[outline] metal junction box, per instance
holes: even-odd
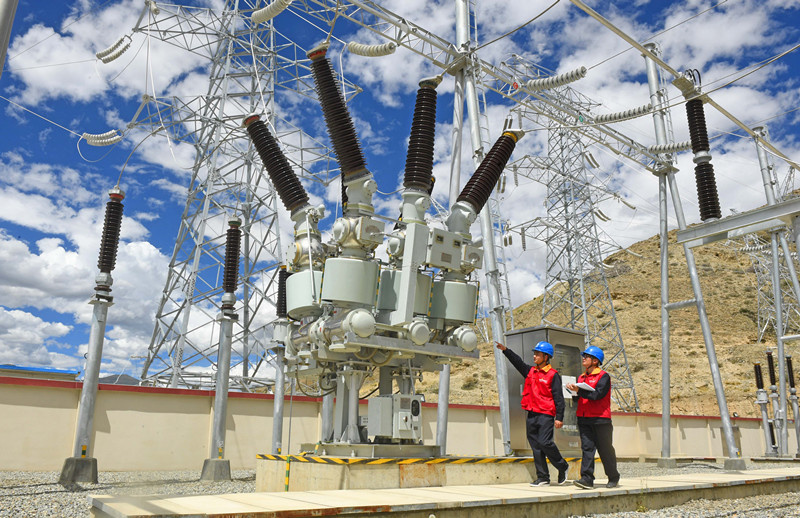
[[[576,378],[582,372],[581,359],[581,352],[585,347],[585,336],[583,332],[554,326],[539,326],[510,331],[506,335],[506,346],[520,356],[526,364],[533,365],[533,348],[539,341],[547,341],[554,346],[554,356],[551,360],[551,364],[560,374],[565,385],[564,377],[572,376]],[[527,441],[525,430],[526,413],[520,405],[524,379],[510,363],[506,362],[509,395],[511,448],[516,451],[530,451],[530,446]],[[576,414],[577,402],[570,397],[565,396],[565,404],[564,427],[555,430],[554,439],[562,455],[580,457],[581,453]]]
[[[422,439],[421,420],[421,415],[423,395],[410,395],[394,394],[374,397],[368,400],[368,436],[373,437],[381,437],[387,439],[407,439],[418,440]]]

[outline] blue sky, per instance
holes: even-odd
[[[106,196],[125,165],[121,186],[127,193],[120,250],[104,351],[103,371],[138,375],[140,362],[130,357],[145,355],[185,200],[194,152],[186,146],[168,146],[164,139],[127,139],[114,147],[89,147],[76,136],[125,127],[145,95],[194,97],[206,91],[207,62],[201,57],[136,33],[129,51],[107,66],[93,56],[131,30],[141,10],[142,0],[68,3],[20,0],[0,87],[0,204],[0,362],[82,370],[101,230]],[[699,69],[707,89],[720,88],[710,95],[747,124],[767,123],[774,144],[795,161],[800,160],[800,49],[741,79],[754,66],[800,43],[800,5],[796,0],[658,1],[601,1],[586,2],[640,42],[653,38],[662,47],[664,60],[677,70]],[[626,110],[649,102],[643,61],[639,53],[566,0],[562,0],[535,22],[479,51],[480,58],[495,65],[516,54],[551,71],[564,72],[585,65],[590,73],[573,87],[599,103],[596,114]],[[418,79],[441,72],[407,48],[383,58],[362,58],[342,51],[341,41],[377,42],[374,36],[342,19],[334,27],[331,55],[335,68],[364,90],[351,102],[351,111],[368,163],[383,193],[394,192],[400,184]],[[635,208],[610,200],[600,207],[611,220],[601,228],[623,247],[658,233],[657,182],[654,176],[600,148],[589,147],[601,166],[595,174]],[[765,202],[754,144],[710,107],[705,108],[723,214],[757,207]],[[553,0],[531,0],[524,2],[476,2],[480,44],[507,33],[548,8]],[[516,306],[540,294],[544,281],[544,243],[529,243],[525,252],[517,239],[507,250],[513,302]],[[445,76],[439,95],[435,166],[435,198],[446,206],[453,121],[452,76]],[[445,39],[455,39],[451,0],[391,0],[380,4]],[[503,213],[512,225],[544,215],[544,186],[524,181],[515,187],[510,181],[503,197]],[[276,95],[279,110],[312,137],[328,141],[318,107]],[[327,35],[302,19],[295,5],[275,19],[277,29],[307,49]],[[699,222],[691,155],[679,155],[679,184],[688,222]],[[496,140],[511,103],[498,96],[487,95],[490,141]],[[655,144],[650,116],[614,126],[645,145]],[[525,154],[542,155],[546,147],[545,131],[532,131],[519,143],[512,160]],[[306,182],[313,201],[335,208],[339,184],[327,188]],[[672,110],[676,140],[689,140],[682,104]],[[377,209],[389,216],[396,215],[399,196],[378,196]],[[473,170],[466,140],[462,157],[462,183]],[[285,243],[291,226],[281,206],[281,222]],[[789,166],[775,159],[776,175],[785,178]],[[190,4],[221,9],[222,1]],[[669,95],[679,104],[678,91],[671,87]],[[321,225],[325,230],[333,223],[330,215]]]

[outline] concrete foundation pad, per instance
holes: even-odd
[[[654,509],[681,504],[693,499],[723,499],[800,491],[800,476],[795,468],[756,470],[740,472],[698,473],[623,479],[619,488],[605,489],[605,480],[598,480],[594,490],[581,490],[571,485],[530,487],[528,483],[465,485],[400,489],[310,491],[191,496],[90,496],[93,517],[208,516],[224,514],[238,517],[325,516],[360,514],[397,518],[428,518],[432,513],[438,518],[484,518],[491,515],[512,518],[532,516],[559,516],[609,513],[640,508]]]
[[[657,461],[657,466],[663,468],[677,468],[678,464],[677,460],[673,458],[659,458]]]
[[[204,462],[200,479],[202,481],[231,481],[231,476],[230,461],[226,459],[206,459]]]
[[[490,484],[530,483],[538,477],[531,457],[444,457],[422,458],[390,458],[380,459],[343,457],[259,455],[256,464],[256,491],[285,491],[288,472],[288,491],[337,490],[346,489],[385,489]],[[568,479],[573,480],[580,478],[580,459],[567,459],[569,463]],[[550,478],[554,483],[557,479],[557,470],[549,464]],[[600,469],[601,463],[597,462],[596,471]]]
[[[745,460],[741,458],[726,458],[724,461],[724,469],[727,471],[742,471],[747,469]]]
[[[65,460],[59,479],[59,484],[64,485],[70,485],[79,482],[98,484],[98,474],[97,459],[89,457],[70,457]]]

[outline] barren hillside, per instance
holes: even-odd
[[[748,257],[719,242],[695,249],[695,256],[730,412],[755,417],[758,410],[754,403],[755,389],[752,364],[756,361],[764,362],[766,347],[776,347],[774,334],[768,334],[765,343],[757,344],[757,313],[756,278]],[[642,256],[619,252],[605,262],[616,267],[609,270],[608,282],[641,410],[645,412],[661,412],[660,272],[658,235],[631,246],[629,250]],[[692,306],[671,313],[671,388],[673,413],[715,415],[719,413],[696,310]],[[481,359],[453,366],[451,380],[451,403],[497,404],[494,359],[490,344],[480,344]],[[683,248],[675,243],[675,231],[670,233],[670,302],[693,298]],[[541,296],[514,309],[515,328],[541,325]],[[425,393],[428,401],[435,401],[439,376],[426,375],[418,391]],[[798,345],[787,344],[787,354],[795,353]]]

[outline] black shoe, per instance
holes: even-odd
[[[615,480],[617,481],[609,481],[606,485],[605,487],[608,488],[614,488],[619,486],[619,480]]]
[[[567,476],[568,468],[558,472],[557,485],[563,485],[566,481],[567,480]]]
[[[582,489],[593,489],[593,482],[584,479],[580,479],[573,482],[575,486],[576,486]]]
[[[546,479],[541,479],[541,478],[529,484],[531,485],[529,486],[534,486],[534,487],[550,485],[550,481]]]

